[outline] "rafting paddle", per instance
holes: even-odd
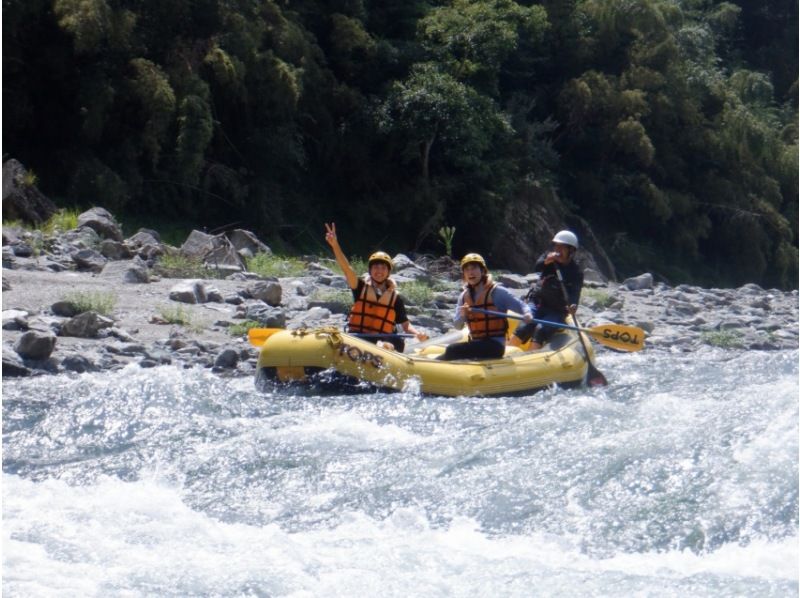
[[[259,347],[263,345],[270,336],[285,329],[279,328],[252,328],[248,330],[248,341],[254,346]]]
[[[604,324],[589,328],[576,326],[534,318],[532,321],[546,326],[568,329],[583,332],[589,335],[600,343],[614,349],[626,352],[635,352],[641,350],[644,345],[644,331],[637,327],[615,324]],[[472,307],[471,311],[523,321],[524,317],[511,314]]]
[[[607,386],[608,383],[605,377],[593,364],[583,337],[580,334],[578,335],[586,357],[588,367],[587,376],[587,380],[590,387],[601,386]],[[570,305],[569,298],[564,282],[562,273],[560,267],[556,264],[555,268],[558,280],[561,288],[565,303],[568,307]],[[570,311],[575,327],[579,326],[577,319],[574,313]]]
[[[270,336],[286,329],[276,328],[252,328],[248,330],[248,341],[254,346],[259,347],[263,345]],[[397,337],[404,337],[409,338],[416,336],[412,334],[402,333],[377,333],[373,334],[367,333],[348,333],[352,336],[367,339],[377,339]]]

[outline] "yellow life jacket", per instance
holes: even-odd
[[[470,338],[474,340],[490,337],[494,337],[505,336],[508,325],[507,318],[481,313],[471,312],[468,314],[467,323],[470,333]],[[495,287],[495,283],[490,283],[485,285],[480,295],[473,298],[470,287],[465,288],[463,295],[463,301],[466,305],[486,310],[498,311],[492,300],[492,292]]]
[[[358,333],[389,334],[395,332],[396,318],[395,304],[398,296],[395,283],[391,278],[387,279],[387,288],[379,297],[377,290],[369,276],[365,276],[361,293],[351,309],[348,321],[348,331]]]

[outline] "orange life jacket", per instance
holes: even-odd
[[[395,304],[398,296],[395,283],[391,279],[387,279],[387,289],[379,296],[370,278],[367,275],[362,291],[351,309],[348,321],[348,328],[349,332],[390,334],[395,332],[396,316]]]
[[[508,327],[508,323],[506,318],[471,311],[468,315],[467,322],[470,333],[470,338],[474,340],[491,337],[505,336]],[[462,296],[464,304],[486,310],[498,311],[492,300],[492,292],[495,287],[495,283],[491,283],[485,286],[481,294],[473,298],[470,287],[465,288]]]

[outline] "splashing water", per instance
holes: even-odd
[[[76,595],[461,596],[499,595],[796,596],[798,591],[798,352],[736,353],[709,349],[695,354],[601,354],[597,364],[612,383],[605,389],[546,390],[526,398],[452,398],[421,396],[415,391],[338,396],[303,395],[294,390],[259,395],[250,379],[221,379],[201,370],[165,368],[6,382],[3,391],[3,592],[9,596]]]

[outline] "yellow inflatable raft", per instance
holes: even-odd
[[[425,343],[425,348],[409,354],[388,350],[354,336],[332,328],[275,331],[263,340],[258,361],[256,380],[257,387],[263,389],[276,382],[318,382],[324,380],[336,384],[348,380],[350,384],[365,383],[379,388],[398,390],[417,388],[423,393],[450,396],[484,396],[528,393],[555,384],[566,386],[582,384],[587,372],[587,360],[576,331],[561,330],[553,336],[550,343],[540,350],[526,352],[516,348],[507,348],[504,358],[478,361],[439,361],[434,358],[444,350],[444,346]],[[584,344],[591,354],[591,341],[584,335]]]

